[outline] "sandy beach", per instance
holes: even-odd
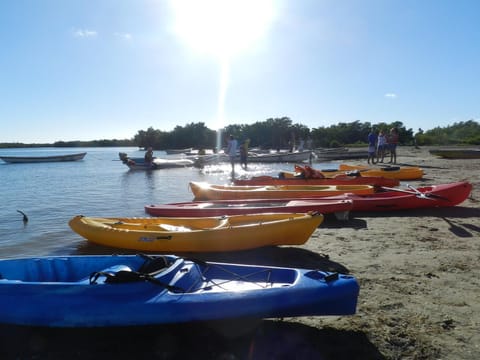
[[[13,358],[58,359],[64,358],[101,359],[111,358],[186,359],[369,359],[478,359],[480,352],[480,209],[480,160],[447,160],[433,157],[426,148],[399,147],[397,165],[421,166],[426,173],[423,179],[410,182],[413,186],[418,186],[468,180],[474,187],[471,197],[458,207],[381,213],[351,213],[348,221],[341,221],[328,217],[303,247],[276,247],[233,253],[193,255],[202,259],[312,268],[350,273],[358,279],[361,288],[356,315],[341,317],[311,317],[257,321],[229,321],[224,323],[110,330],[42,330],[2,328],[0,356]],[[355,164],[367,162],[351,161]]]
[[[329,260],[341,265],[358,278],[361,287],[357,315],[350,317],[331,319],[308,319],[301,322],[329,332],[337,332],[343,342],[340,355],[330,358],[345,359],[476,359],[480,356],[480,225],[480,160],[448,160],[431,156],[427,148],[399,147],[397,164],[419,166],[425,170],[424,179],[410,182],[415,186],[444,183],[468,179],[473,185],[473,191],[470,198],[459,206],[450,208],[374,214],[352,214],[349,223],[324,222],[304,248],[328,256]]]

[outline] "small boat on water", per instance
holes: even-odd
[[[227,155],[223,153],[212,153],[214,154],[197,155],[190,157],[194,163],[194,166],[198,168],[202,168],[205,166],[209,165],[213,165],[230,161],[228,155]]]
[[[401,188],[391,188],[383,187],[381,191],[371,194],[364,195],[358,194],[347,194],[340,196],[329,197],[328,199],[348,199],[353,201],[353,206],[352,211],[374,211],[383,212],[397,210],[417,209],[422,208],[449,207],[455,206],[460,204],[468,198],[472,189],[472,185],[465,181],[451,183],[434,185],[415,188],[416,187],[410,186],[405,189]]]
[[[270,153],[256,152],[252,151],[248,153],[247,160],[248,163],[281,163],[285,162],[298,163],[310,161],[314,155],[311,150],[291,152],[283,151]],[[216,154],[199,155],[194,158],[195,166],[200,168],[204,166],[231,161],[228,155],[224,153],[220,153]],[[237,161],[239,161],[241,157],[237,156]]]
[[[480,159],[480,149],[461,149],[457,148],[453,149],[449,149],[445,148],[446,149],[435,149],[429,150],[430,154],[440,157],[450,159]]]
[[[152,205],[145,205],[145,212],[152,216],[177,217],[190,217],[236,215],[262,213],[296,213],[317,212],[323,214],[334,213],[340,219],[346,219],[353,206],[352,201],[343,199],[339,200],[334,200],[320,198],[308,200],[298,199],[269,199],[259,200],[255,199],[235,200],[199,201]]]
[[[193,149],[191,146],[190,148],[176,149],[166,149],[165,151],[167,155],[185,154],[189,153],[193,151]]]
[[[195,201],[204,200],[222,200],[245,199],[284,199],[313,198],[338,195],[348,192],[355,193],[368,194],[374,192],[374,187],[370,185],[276,185],[254,186],[219,185],[211,184],[204,182],[190,182],[190,187]]]
[[[266,246],[283,245],[303,245],[323,220],[323,215],[310,213],[297,213],[267,214],[263,213],[233,216],[184,218],[173,217],[153,218],[103,218],[76,216],[69,221],[69,226],[77,233],[89,241],[103,246],[153,252],[207,252],[234,251],[250,249]]]
[[[263,153],[256,153],[250,152],[247,157],[247,162],[258,163],[266,163],[289,162],[301,162],[310,161],[314,155],[311,150],[303,150],[305,151],[287,152]]]
[[[134,160],[129,160],[126,165],[132,170],[155,170],[175,168],[179,168],[190,167],[194,165],[194,161],[187,159],[168,159],[156,158],[150,163],[141,162],[137,162]]]
[[[67,154],[56,155],[42,156],[0,156],[3,161],[9,163],[34,163],[57,162],[61,162],[82,160],[86,156],[86,151],[81,153]]]
[[[2,323],[15,325],[72,328],[128,326],[137,326],[246,318],[260,319],[305,316],[350,315],[355,313],[359,289],[358,283],[353,276],[316,270],[267,266],[209,262],[183,258],[171,255],[156,256],[134,255],[77,255],[6,259],[0,260],[0,318]]]
[[[154,157],[151,163],[146,163],[144,158],[138,157],[134,158],[128,157],[126,153],[120,152],[119,155],[120,160],[132,170],[155,170],[173,168],[177,168],[190,167],[194,165],[194,161],[185,158],[179,159],[165,159]]]

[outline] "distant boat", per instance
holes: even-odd
[[[139,157],[135,158],[130,158],[126,153],[120,152],[119,155],[120,160],[132,170],[153,170],[173,168],[178,168],[189,167],[194,165],[193,161],[189,159],[165,159],[154,157],[151,163],[145,163],[144,158]]]
[[[443,158],[454,159],[479,159],[480,157],[480,149],[433,149],[428,151],[433,155],[438,156]]]
[[[0,156],[3,161],[9,163],[35,163],[54,162],[58,162],[73,161],[82,160],[86,154],[86,151],[81,153],[69,154],[60,155],[42,156]]]
[[[190,148],[176,149],[166,149],[165,151],[167,155],[184,154],[185,154],[189,153],[193,151],[193,149],[191,146]]]
[[[290,152],[283,151],[270,153],[249,152],[247,158],[247,162],[250,163],[299,163],[309,161],[315,157],[314,153],[307,149],[306,151]],[[224,153],[218,154],[198,155],[194,160],[196,167],[202,167],[206,165],[217,164],[221,162],[229,162],[230,160],[228,155]],[[240,160],[239,154],[238,156],[237,154],[236,161]]]
[[[339,148],[338,150],[334,149],[322,150],[315,150],[315,154],[317,158],[317,161],[339,160],[354,159],[360,159],[367,158],[368,154],[367,149],[357,150],[351,151],[347,148]]]
[[[174,168],[180,168],[189,167],[194,165],[194,161],[187,159],[167,159],[155,158],[149,165],[143,161],[137,162],[131,158],[126,164],[131,170],[154,170]]]
[[[247,159],[248,162],[263,163],[288,162],[302,162],[311,160],[315,155],[309,150],[304,151],[292,152],[279,152],[263,154],[264,153],[249,153]]]

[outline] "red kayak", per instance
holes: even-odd
[[[343,219],[353,207],[352,201],[344,198],[327,200],[322,199],[259,199],[202,201],[185,202],[160,205],[149,205],[145,206],[145,211],[152,216],[175,217],[204,217],[230,215],[235,215],[261,213],[302,213],[311,211],[315,211],[324,214],[331,213],[335,213],[339,219]]]
[[[261,186],[268,185],[364,185],[383,186],[392,187],[397,186],[401,183],[398,179],[386,178],[377,176],[373,177],[350,175],[344,175],[342,176],[338,176],[334,178],[314,178],[292,177],[284,177],[286,178],[267,176],[259,176],[246,179],[237,179],[233,180],[233,184],[238,186],[261,185]]]
[[[347,194],[329,197],[322,199],[349,199],[353,201],[353,207],[352,211],[384,211],[439,207],[449,207],[457,205],[461,203],[469,197],[473,186],[467,181],[458,182],[428,186],[416,188],[409,186],[407,189],[382,187],[378,193],[362,195],[352,194]]]

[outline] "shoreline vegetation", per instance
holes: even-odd
[[[69,147],[73,148],[80,147],[123,147],[136,146],[132,140],[117,140],[103,140],[81,141],[60,141],[53,143],[0,143],[0,149],[17,148],[42,148]]]
[[[248,139],[250,148],[273,149],[286,149],[303,148],[308,149],[323,148],[356,147],[366,146],[369,132],[373,129],[377,133],[381,130],[388,131],[392,128],[396,128],[399,135],[399,145],[426,146],[453,146],[460,145],[471,146],[480,145],[480,124],[474,120],[456,123],[450,126],[424,131],[420,129],[414,134],[413,129],[406,129],[402,122],[372,124],[368,122],[341,123],[327,127],[321,127],[310,129],[302,124],[293,124],[291,119],[284,117],[272,119],[249,125],[229,125],[219,131],[224,135],[231,134],[241,142]],[[198,149],[212,149],[223,146],[217,144],[217,131],[207,128],[204,123],[192,123],[185,126],[178,126],[170,132],[165,132],[151,127],[146,130],[140,130],[130,139],[108,139],[84,141],[77,140],[71,141],[57,141],[53,143],[36,143],[6,142],[0,143],[0,148],[59,147],[120,147],[135,146],[141,148],[151,147],[156,150],[193,148]]]

